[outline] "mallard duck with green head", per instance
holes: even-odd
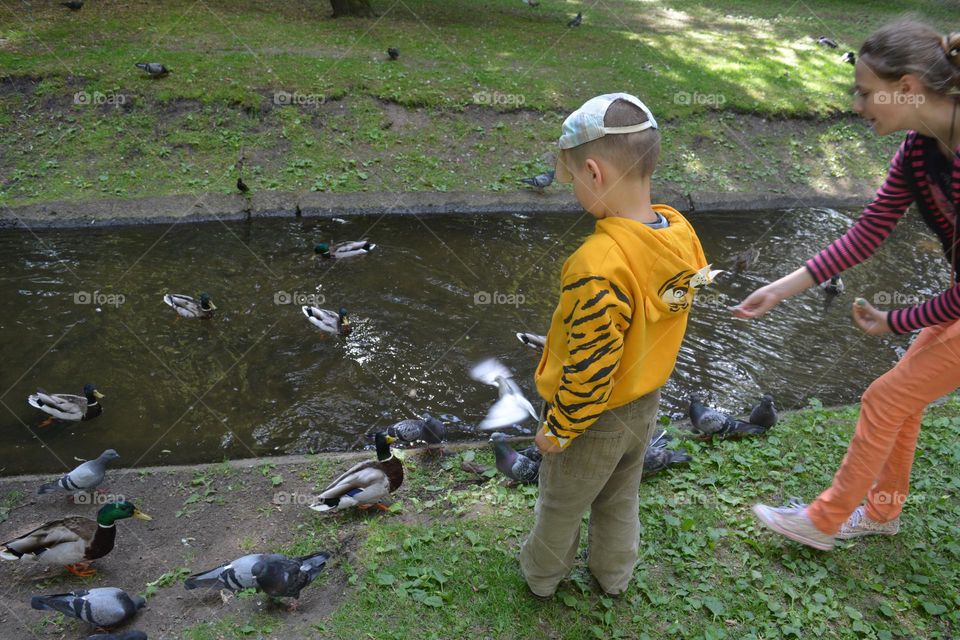
[[[347,241],[334,244],[322,243],[316,244],[314,248],[315,254],[325,259],[340,259],[361,256],[369,253],[377,246],[366,239],[356,241]]]
[[[33,561],[48,565],[64,565],[69,572],[79,576],[90,576],[97,572],[90,567],[90,562],[108,554],[114,548],[116,533],[115,521],[132,517],[143,520],[153,520],[150,516],[141,511],[129,501],[107,503],[98,512],[96,521],[89,518],[74,516],[50,522],[14,539],[0,545],[0,559],[11,561]]]
[[[83,396],[68,394],[50,394],[39,388],[37,393],[28,397],[28,404],[48,414],[50,417],[40,424],[39,427],[45,427],[57,420],[71,422],[77,422],[89,420],[99,416],[102,412],[102,407],[98,401],[104,397],[91,382],[84,385]]]
[[[346,337],[352,332],[352,326],[348,317],[346,308],[342,307],[336,312],[312,306],[302,306],[302,312],[312,324],[323,332]]]
[[[403,464],[391,451],[390,445],[396,439],[383,432],[375,434],[377,459],[364,461],[355,465],[334,480],[319,494],[310,508],[320,512],[345,509],[354,506],[365,509],[374,506],[386,512],[387,507],[381,502],[401,486],[404,477]]]
[[[194,319],[209,319],[213,317],[216,308],[207,293],[201,293],[198,301],[191,296],[180,294],[166,294],[163,298],[164,303],[174,309],[180,317]]]

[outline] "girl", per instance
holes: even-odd
[[[874,199],[850,230],[796,271],[753,292],[731,312],[745,320],[762,316],[779,302],[868,259],[898,223],[908,206],[914,202],[928,227],[938,237],[951,268],[951,287],[923,304],[884,312],[858,298],[851,309],[854,321],[867,335],[921,331],[904,356],[892,369],[873,382],[862,396],[861,412],[852,441],[831,486],[808,506],[796,503],[782,509],[756,504],[752,511],[765,526],[793,540],[821,550],[832,549],[836,540],[874,534],[894,535],[899,529],[899,515],[908,491],[910,473],[923,410],[932,401],[960,387],[960,287],[955,284],[960,271],[958,221],[960,210],[960,32],[943,36],[926,24],[905,20],[884,27],[870,36],[861,48],[856,65],[854,110],[868,120],[880,136],[905,129],[906,137],[893,159],[887,177]]]

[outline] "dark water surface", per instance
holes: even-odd
[[[221,460],[228,457],[362,448],[366,431],[425,411],[458,415],[464,422],[450,427],[452,440],[478,437],[469,427],[480,420],[497,392],[468,378],[470,364],[494,354],[511,367],[532,400],[536,354],[516,341],[515,331],[545,332],[558,295],[557,278],[564,259],[594,227],[590,217],[566,214],[538,216],[450,216],[252,221],[239,223],[2,233],[0,289],[0,431],[0,474],[61,470],[108,447],[117,448],[124,466]],[[762,255],[752,272],[720,279],[698,298],[675,374],[664,390],[663,412],[681,414],[690,391],[703,391],[714,404],[741,413],[763,392],[773,392],[780,407],[793,408],[815,396],[825,403],[854,402],[869,382],[892,365],[907,343],[907,337],[868,338],[855,329],[848,316],[853,296],[928,297],[945,287],[949,272],[931,236],[916,219],[903,222],[873,261],[844,275],[847,291],[825,314],[819,292],[807,292],[783,304],[764,320],[750,323],[732,318],[726,308],[760,285],[791,270],[851,225],[852,215],[825,209],[692,216],[709,260],[722,269],[731,254],[755,243]],[[91,422],[36,429],[43,416],[25,403],[38,385],[51,392],[79,393],[85,382],[94,382],[105,396],[103,415]],[[348,339],[329,338],[314,330],[291,298],[318,295],[326,308],[348,307],[355,329]],[[317,241],[355,239],[367,235],[379,246],[370,256],[334,264],[316,262],[311,249]],[[209,291],[218,313],[211,322],[180,320],[160,300],[166,292],[196,294]]]

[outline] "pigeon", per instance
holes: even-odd
[[[514,450],[508,443],[506,434],[497,431],[491,435],[490,440],[495,456],[497,469],[508,478],[514,481],[528,484],[537,482],[539,474],[539,469],[542,457],[535,445],[521,451]]]
[[[854,65],[856,64],[856,54],[852,51],[848,51],[841,57],[841,61]]]
[[[79,590],[63,594],[32,596],[31,607],[38,610],[53,610],[81,620],[98,627],[109,627],[118,625],[132,618],[145,604],[144,598],[137,596],[131,596],[121,589],[112,587],[95,588]]]
[[[693,395],[690,399],[689,415],[695,435],[708,439],[719,437],[723,438],[744,435],[754,435],[764,433],[767,429],[763,427],[738,420],[724,413],[704,406],[698,395]]]
[[[391,47],[386,50],[390,60],[397,60],[400,54],[399,49],[394,47]]]
[[[107,463],[119,457],[118,453],[112,449],[107,449],[98,458],[83,463],[56,481],[44,484],[38,489],[38,494],[42,495],[62,490],[70,492],[84,492],[95,488],[103,482],[105,475]]]
[[[774,400],[772,396],[764,393],[757,405],[752,408],[749,418],[749,423],[768,429],[772,428],[777,423],[778,415],[774,404]]]
[[[554,180],[555,174],[554,169],[530,178],[521,178],[521,182],[531,186],[539,193],[543,193],[544,189],[550,186]]]
[[[825,313],[835,298],[844,293],[845,287],[840,275],[836,275],[818,285],[824,292],[825,295],[824,308]]]
[[[834,49],[838,47],[837,43],[833,40],[825,36],[821,36],[817,39],[817,43],[821,45],[829,48]]]
[[[446,435],[445,426],[441,421],[426,413],[419,419],[409,419],[398,422],[386,430],[387,434],[403,442],[412,443],[421,441],[433,445],[442,444]],[[367,434],[370,438],[375,434]]]
[[[235,592],[243,589],[254,588],[274,597],[289,597],[298,598],[301,590],[313,581],[316,576],[320,573],[331,554],[325,550],[297,558],[290,558],[282,554],[249,554],[210,570],[192,575],[183,582],[186,590],[215,587]]]
[[[733,272],[736,274],[747,271],[752,267],[759,257],[759,249],[755,247],[751,247],[733,256]]]
[[[67,2],[61,2],[60,5],[65,7],[73,11],[77,11],[83,8],[84,2],[83,0],[71,0]]]
[[[152,63],[136,63],[135,66],[147,72],[150,76],[159,77],[167,75],[171,71],[160,63],[150,62]]]
[[[667,445],[672,439],[666,431],[662,431],[652,438],[645,452],[642,471],[642,478],[647,478],[665,469],[670,465],[688,462],[693,459],[684,452],[668,449]]]
[[[578,12],[575,17],[570,20],[567,24],[568,27],[579,27],[582,22],[582,12]]]
[[[241,193],[245,193],[249,192],[249,187],[245,183],[242,178],[243,177],[238,177],[236,184],[237,188]]]
[[[529,416],[535,420],[539,420],[539,415],[534,409],[530,402],[525,398],[521,389],[513,379],[512,374],[505,366],[495,359],[491,358],[476,365],[470,370],[470,375],[473,379],[493,386],[497,386],[499,390],[499,398],[489,410],[484,420],[478,425],[481,430],[492,430],[522,422]]]
[[[147,635],[145,632],[137,630],[132,630],[115,634],[111,633],[97,634],[88,637],[86,640],[147,640]]]
[[[521,342],[533,349],[541,351],[545,348],[546,340],[546,336],[529,333],[519,332],[515,334]]]
[[[523,0],[524,3],[533,8],[533,7],[537,7],[541,4],[539,0]]]

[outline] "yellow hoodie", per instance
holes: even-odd
[[[665,217],[670,226],[657,230],[639,221],[616,217],[598,220],[594,233],[565,261],[561,274],[561,295],[551,323],[544,352],[535,375],[539,394],[550,404],[543,429],[560,447],[565,447],[599,417],[604,410],[624,405],[661,387],[672,373],[685,329],[695,290],[709,283],[704,253],[691,224],[678,212],[667,205],[654,205],[653,209]]]

